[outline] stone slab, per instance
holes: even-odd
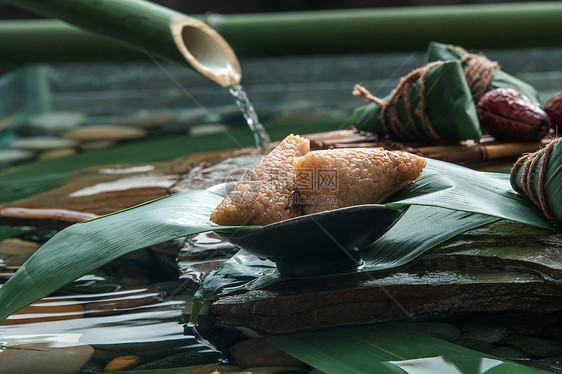
[[[506,221],[501,221],[479,229],[472,230],[434,249],[409,266],[387,274],[361,274],[356,276],[327,279],[323,278],[285,282],[260,290],[254,290],[220,298],[211,305],[211,311],[221,322],[247,326],[266,331],[287,331],[353,323],[362,323],[393,319],[406,319],[414,317],[431,317],[470,312],[498,312],[512,310],[537,311],[562,310],[562,234],[552,232]]]

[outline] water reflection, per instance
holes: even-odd
[[[460,374],[482,374],[495,367],[502,364],[503,362],[499,360],[488,358],[477,358],[472,356],[468,357],[460,357],[461,361],[466,365],[455,363],[456,360],[451,360],[451,357],[435,356],[437,357],[432,357],[398,361],[388,361],[392,364],[396,365],[406,373],[411,374],[424,374],[437,373]],[[470,368],[466,366],[467,358],[470,363]]]

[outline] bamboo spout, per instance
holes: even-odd
[[[142,0],[48,0],[0,0],[2,2],[21,7],[46,16],[60,19],[84,29],[110,37],[144,52],[188,65],[212,81],[224,87],[229,87],[241,82],[241,70],[237,57],[228,43],[215,31],[203,22],[162,6]],[[51,42],[56,45],[57,40]]]
[[[171,25],[171,31],[176,45],[187,61],[195,70],[216,83],[224,87],[229,87],[241,82],[241,69],[237,58],[230,46],[217,32],[201,21],[188,17],[183,17],[175,20]]]

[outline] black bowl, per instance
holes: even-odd
[[[385,233],[389,228],[393,226],[403,213],[403,210],[397,210],[388,208],[383,205],[372,204],[348,207],[294,218],[264,226],[257,230],[226,233],[218,233],[225,239],[248,252],[257,256],[262,259],[268,259],[276,263],[278,270],[282,275],[294,277],[315,276],[350,271],[357,268],[362,263],[360,251]]]

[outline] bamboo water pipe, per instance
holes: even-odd
[[[230,45],[213,29],[200,20],[144,0],[34,0],[1,0],[5,2],[50,17],[55,17],[84,29],[112,38],[149,54],[188,64],[204,76],[225,88],[240,82],[241,72],[238,60]],[[55,39],[48,42],[43,39],[47,44],[55,44],[61,41]],[[18,34],[11,37],[18,39]],[[90,42],[97,39],[89,38]],[[78,34],[83,37],[88,35]]]

